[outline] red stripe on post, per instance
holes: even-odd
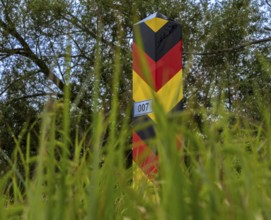
[[[136,133],[137,132],[133,132],[133,157],[134,161],[138,164],[145,174],[151,178],[155,177],[155,175],[158,171],[158,156],[154,153],[152,149],[149,148],[146,144]]]
[[[138,75],[149,85],[157,92],[164,85],[182,68],[182,41],[179,41],[176,45],[165,54],[161,59],[156,62],[152,59],[141,49],[140,49],[134,42],[132,46],[133,50],[133,68]],[[148,81],[148,74],[150,75],[150,79]]]
[[[182,41],[180,41],[171,49],[160,59],[159,60],[156,65],[156,80],[155,84],[156,90],[157,91],[162,87],[176,74],[181,70],[182,66]]]
[[[148,85],[152,88],[154,88],[155,83],[156,67],[156,62],[149,56],[139,47],[134,43],[132,44],[133,54],[133,69]]]

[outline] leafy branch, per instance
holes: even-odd
[[[22,48],[10,50],[11,49],[2,49],[2,51],[0,51],[0,53],[3,52],[10,54],[18,54],[23,56],[31,60],[37,65],[47,78],[51,80],[62,92],[64,88],[64,83],[53,73],[52,72],[45,62],[36,55],[31,49],[23,37],[19,34],[14,25],[11,21],[7,14],[6,17],[7,22],[5,23],[4,21],[0,19],[0,26],[1,28],[12,36],[21,44]]]
[[[216,55],[224,53],[229,53],[244,49],[246,47],[253,45],[269,42],[271,42],[271,37],[267,37],[269,38],[265,38],[248,42],[243,43],[237,46],[232,47],[230,48],[226,48],[218,50],[207,52],[183,52],[183,54],[190,55],[207,56],[212,55]]]

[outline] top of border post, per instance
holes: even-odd
[[[169,21],[167,20],[169,20],[168,17],[158,12],[156,12],[152,14],[140,21],[134,24],[135,25],[142,23],[155,18],[159,18],[165,20]]]

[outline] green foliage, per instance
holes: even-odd
[[[258,44],[237,48],[242,44],[261,38],[269,33],[262,28],[269,23],[262,13],[260,1],[227,1],[212,3],[208,1],[101,1],[84,0],[76,1],[0,1],[0,164],[1,168],[0,191],[0,219],[210,219],[270,219],[271,193],[269,187],[271,158],[270,77],[270,43]],[[158,148],[160,168],[159,176],[151,185],[146,182],[132,182],[132,168],[126,168],[127,152],[130,148],[131,82],[131,52],[132,24],[155,11],[159,11],[182,23],[183,31],[184,67],[186,110],[169,118],[156,105],[155,112],[158,119],[156,127],[157,137],[152,141]],[[175,136],[182,133],[183,150],[177,151]]]
[[[23,130],[18,138],[15,138],[16,145],[12,158],[6,158],[10,164],[10,168],[0,180],[0,208],[1,219],[147,219],[264,219],[270,217],[270,201],[271,193],[269,189],[271,141],[270,134],[271,125],[270,112],[264,105],[259,105],[262,114],[261,123],[255,123],[245,118],[239,118],[236,113],[230,113],[223,106],[216,102],[216,108],[210,112],[203,108],[197,111],[202,117],[202,128],[200,132],[191,122],[193,115],[190,108],[169,118],[163,112],[158,105],[153,108],[158,119],[156,127],[157,136],[153,141],[158,147],[158,152],[160,156],[160,176],[150,184],[143,182],[132,182],[132,168],[127,169],[125,163],[125,153],[129,147],[129,137],[131,132],[129,117],[123,118],[117,130],[117,123],[120,119],[118,115],[119,108],[118,89],[120,73],[120,54],[117,50],[114,63],[113,90],[110,115],[106,118],[103,112],[99,111],[99,76],[95,84],[94,103],[91,126],[80,136],[77,128],[75,136],[71,136],[69,131],[72,115],[69,109],[69,101],[70,87],[66,87],[63,103],[49,103],[41,114],[41,129],[37,156],[31,155],[29,148],[34,137],[29,130]],[[176,135],[182,133],[183,144],[182,149],[178,151],[176,144]],[[98,55],[95,64],[95,74],[99,74],[101,61]],[[269,73],[266,62],[262,61],[262,67]],[[110,134],[104,143],[104,136],[108,129]],[[30,173],[32,164],[35,164],[34,174]],[[26,140],[26,149],[21,141],[24,136]],[[57,122],[61,115],[62,123]],[[72,145],[74,153],[70,154]],[[21,162],[23,170],[18,167]],[[128,107],[126,115],[130,115]]]
[[[217,99],[223,99],[226,105],[230,111],[238,111],[242,115],[244,110],[247,116],[257,120],[258,111],[250,101],[255,99],[254,93],[249,92],[254,89],[256,80],[261,83],[260,90],[264,88],[269,89],[267,76],[259,66],[258,53],[267,58],[270,53],[270,47],[268,43],[233,51],[221,53],[215,51],[233,48],[243,43],[268,34],[264,27],[269,21],[262,12],[263,3],[256,1],[227,1],[212,3],[208,1],[176,1],[113,1],[109,0],[101,1],[86,0],[74,1],[61,1],[40,0],[22,1],[14,0],[10,1],[0,1],[0,66],[0,103],[6,107],[1,108],[1,115],[6,115],[5,111],[8,107],[16,111],[15,117],[7,117],[5,122],[1,120],[0,125],[5,137],[10,134],[2,124],[7,124],[12,128],[16,121],[20,121],[18,130],[11,129],[15,136],[19,136],[19,130],[23,128],[23,115],[29,115],[37,121],[46,101],[51,100],[62,100],[66,79],[67,71],[65,67],[66,47],[72,45],[70,60],[70,80],[72,108],[72,120],[77,122],[72,124],[80,127],[80,133],[90,127],[93,109],[93,89],[95,81],[94,69],[96,48],[99,42],[101,60],[100,69],[100,93],[99,108],[108,116],[111,110],[113,73],[114,69],[115,47],[120,51],[120,79],[118,91],[121,106],[120,111],[122,117],[125,113],[125,106],[130,105],[131,95],[131,54],[132,26],[137,21],[156,11],[163,13],[170,18],[181,22],[183,31],[183,49],[185,53],[183,58],[186,96],[189,105],[194,109],[202,107],[211,108]],[[13,150],[13,141],[7,141],[2,148],[10,149],[9,155]],[[194,52],[216,52],[211,55],[198,56]],[[23,107],[24,114],[19,113]],[[9,140],[13,139],[10,135]]]

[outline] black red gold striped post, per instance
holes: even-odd
[[[134,25],[134,38],[132,47],[133,51],[133,100],[134,104],[133,119],[133,157],[134,165],[148,177],[152,178],[158,173],[158,156],[155,149],[149,145],[151,139],[156,136],[154,127],[156,122],[155,114],[153,112],[154,101],[159,102],[165,112],[168,114],[174,110],[180,110],[182,103],[183,96],[182,75],[182,41],[181,26],[177,22],[169,20],[167,17],[159,13],[154,13]],[[146,126],[139,126],[144,123]]]

